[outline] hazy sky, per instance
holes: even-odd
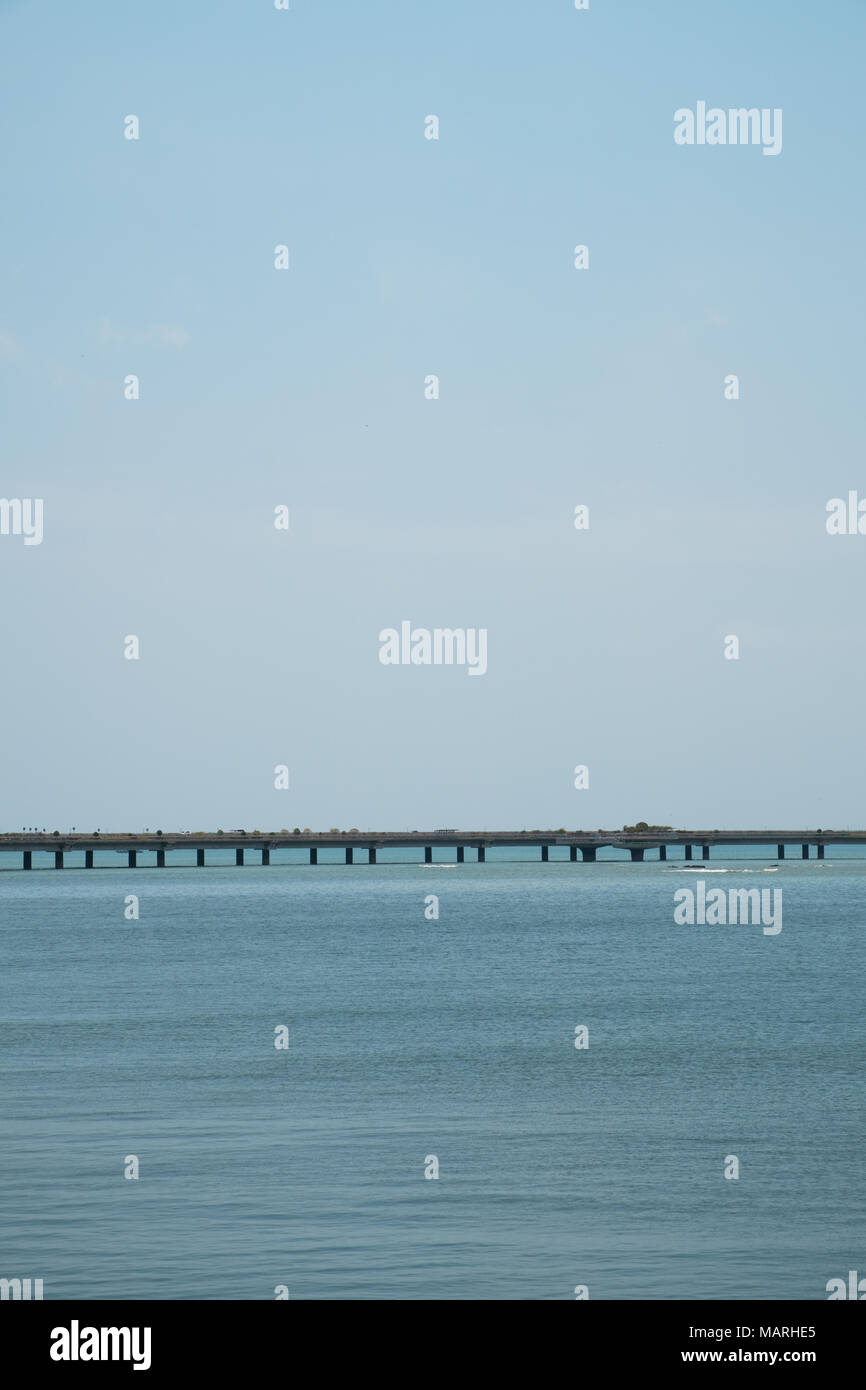
[[[0,3],[0,104],[3,126],[2,497],[44,499],[44,541],[0,534],[3,741],[2,828],[425,827],[610,827],[639,819],[699,827],[864,825],[864,536],[827,535],[826,501],[866,487],[862,426],[865,10],[861,0],[630,3],[529,0],[294,0],[288,13],[266,0],[151,0],[145,5]],[[673,112],[698,103],[783,110],[783,150],[675,145]],[[407,619],[413,626],[487,629],[488,671],[475,679],[461,666],[382,666],[378,633]],[[574,765],[589,766],[590,790],[574,790]],[[276,505],[291,507],[289,532],[274,529]],[[290,767],[290,790],[274,790],[275,765]],[[573,268],[575,245],[589,246],[589,270]],[[140,660],[124,659],[124,637],[139,637]],[[737,373],[741,398],[725,400],[724,379]],[[588,532],[572,524],[579,503],[591,509]],[[440,376],[440,399],[424,399],[427,375]],[[274,269],[276,245],[289,246],[290,269]],[[139,376],[140,400],[124,399],[127,375]],[[123,138],[127,115],[139,117],[140,139]],[[729,634],[740,638],[739,660],[723,656]],[[440,118],[439,140],[424,138],[428,115]]]

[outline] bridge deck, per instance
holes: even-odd
[[[721,846],[821,844],[866,844],[866,831],[809,829],[799,830],[659,830],[642,831],[500,831],[470,830],[429,831],[263,832],[192,832],[138,833],[43,833],[11,832],[0,834],[0,851],[146,850],[198,848],[269,848],[349,847],[368,848],[435,846],[509,847],[549,845],[587,847],[655,848],[664,845]]]

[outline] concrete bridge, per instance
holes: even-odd
[[[488,848],[538,847],[542,863],[548,861],[551,847],[568,847],[570,861],[596,862],[598,849],[610,847],[629,851],[632,861],[642,862],[648,850],[660,860],[666,860],[669,848],[682,848],[684,860],[709,860],[711,851],[766,845],[769,857],[783,860],[789,847],[807,860],[813,845],[817,859],[824,859],[825,845],[866,845],[866,831],[793,830],[677,830],[651,827],[646,830],[580,832],[552,831],[468,831],[452,830],[393,832],[330,831],[326,832],[242,832],[90,833],[0,833],[0,854],[21,854],[23,869],[31,869],[33,852],[53,853],[55,869],[64,869],[67,854],[83,852],[83,868],[94,868],[93,852],[114,851],[127,856],[127,866],[135,868],[141,851],[155,852],[157,867],[165,867],[165,853],[195,850],[197,866],[205,868],[207,849],[234,849],[236,865],[245,865],[247,853],[256,855],[256,862],[268,866],[272,849],[307,849],[310,864],[317,864],[319,849],[343,849],[346,863],[353,864],[356,850],[366,857],[359,862],[376,863],[378,849],[417,847],[425,863],[433,863],[433,850],[456,849],[457,862],[463,864],[467,847],[479,862],[484,862]]]

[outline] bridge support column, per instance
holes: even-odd
[[[196,863],[197,867],[205,867],[205,849],[202,847],[197,847],[196,852]]]
[[[777,844],[777,858],[782,861],[785,857],[785,847],[784,843]]]
[[[318,852],[317,847],[311,845],[309,852],[309,861],[310,865],[317,865],[318,861]]]
[[[432,846],[425,846],[424,853],[424,861],[426,865],[432,863]]]
[[[692,853],[692,844],[685,844],[685,861],[691,861],[693,856]]]
[[[137,851],[131,849],[128,853],[128,868],[136,868],[137,864]]]
[[[632,847],[630,853],[632,862],[643,862],[644,858],[644,849],[641,847]]]
[[[268,847],[263,847],[261,853],[261,862],[263,866],[268,866],[270,863],[270,851]]]
[[[93,868],[93,850],[85,850],[85,868]]]
[[[354,861],[353,860],[353,846],[347,846],[345,852],[345,863],[348,865],[352,865]]]
[[[820,860],[824,859],[825,855],[825,847],[823,843],[819,843],[817,846],[817,858]]]
[[[59,851],[55,851],[55,869],[63,869],[64,865],[64,860],[63,851],[57,850]]]
[[[456,850],[457,858],[457,863],[464,863],[464,846],[458,845]]]
[[[23,868],[26,870],[32,870],[32,852],[29,850],[23,850]]]
[[[596,862],[597,850],[595,846],[585,846],[580,848],[583,862]]]
[[[809,857],[809,846],[807,842],[802,845],[802,859],[807,860]]]
[[[165,866],[165,849],[158,849],[156,853],[157,853],[157,867],[160,868]]]
[[[577,862],[577,855],[578,847],[575,845],[571,845],[569,848],[569,854],[570,862]]]
[[[371,846],[368,852],[368,863],[374,865],[375,865],[377,861],[376,854],[376,848]]]
[[[549,854],[549,848],[547,844],[541,844],[541,862],[548,862]]]
[[[483,845],[479,845],[477,852],[477,858],[479,863],[484,863],[486,860],[486,847]]]
[[[244,858],[244,849],[241,847],[236,847],[236,866],[243,866],[245,861]]]
[[[710,859],[710,848],[709,844],[702,844],[702,859],[706,861]]]
[[[661,845],[659,848],[659,861],[666,861],[667,856],[666,851],[666,845]]]

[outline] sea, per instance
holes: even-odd
[[[864,1203],[866,858],[830,847],[825,861],[768,860],[766,849],[686,864],[680,856],[634,864],[611,849],[594,864],[568,863],[566,850],[489,850],[486,864],[418,863],[415,851],[380,851],[378,865],[346,865],[323,849],[314,867],[292,851],[273,851],[271,866],[235,866],[233,852],[209,852],[205,870],[169,853],[164,870],[97,853],[98,868],[54,871],[46,854],[24,873],[18,856],[0,863],[0,1278],[40,1278],[47,1299],[575,1300],[826,1299],[828,1281],[866,1270]],[[707,887],[781,889],[782,926],[678,924],[674,894],[701,881]]]

